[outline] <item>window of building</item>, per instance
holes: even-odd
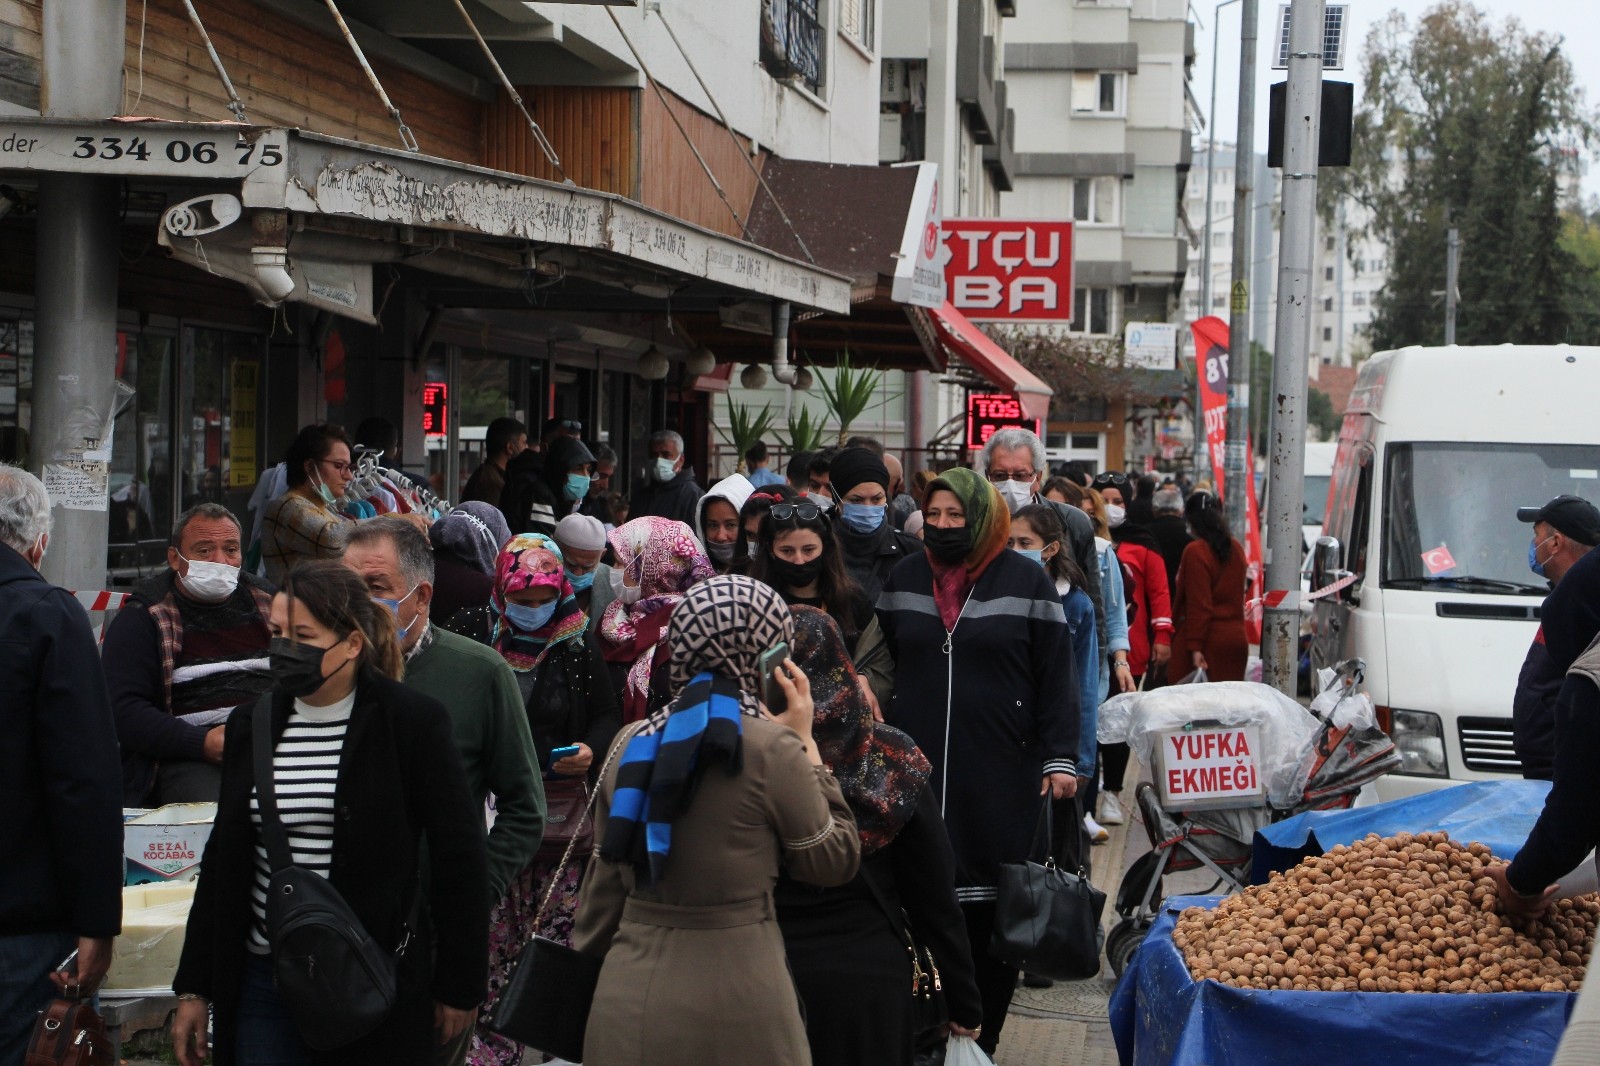
[[[1178,232],[1177,170],[1170,165],[1162,166],[1139,165],[1134,168],[1134,179],[1125,187],[1124,223],[1127,230],[1132,233],[1169,236]]]
[[[1078,178],[1073,181],[1073,217],[1075,221],[1093,225],[1116,225],[1121,223],[1119,207],[1121,181],[1118,177],[1102,176],[1091,178]]]
[[[1331,342],[1333,338],[1333,331],[1331,327],[1324,327],[1322,331],[1324,342]]]
[[[760,62],[772,77],[785,80],[792,79],[814,93],[823,88],[825,69],[822,0],[771,0],[762,5],[760,31]]]
[[[1226,305],[1226,297],[1222,295],[1213,295],[1212,300],[1212,310],[1223,309]]]
[[[1093,287],[1085,288],[1079,287],[1074,292],[1073,316],[1069,328],[1074,332],[1102,335],[1112,333],[1112,290],[1108,288]]]
[[[875,9],[877,0],[840,0],[839,23],[840,32],[869,51],[873,50],[875,38]]]
[[[1331,282],[1334,278],[1334,267],[1330,265],[1324,268],[1324,279]]]
[[[1336,238],[1331,235],[1325,238],[1325,249],[1330,252],[1331,252],[1336,250]]]
[[[1199,306],[1199,296],[1191,293],[1186,300],[1186,307],[1191,312],[1197,311]]]
[[[1125,93],[1125,74],[1120,72],[1078,71],[1073,73],[1072,108],[1075,113],[1108,116],[1119,116],[1123,113]]]
[[[1365,293],[1357,291],[1352,293],[1351,298],[1351,304],[1355,307],[1364,307],[1367,303],[1367,297]]]
[[[1323,303],[1323,310],[1330,312],[1334,310],[1334,301],[1333,297],[1329,296],[1324,298]]]

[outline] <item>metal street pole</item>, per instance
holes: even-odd
[[[1446,304],[1446,313],[1444,339],[1446,345],[1456,344],[1456,324],[1458,304],[1459,238],[1459,229],[1452,227],[1448,230],[1447,241],[1447,274],[1445,300]]]
[[[1252,264],[1254,207],[1253,203],[1256,60],[1259,0],[1243,0],[1241,33],[1239,101],[1235,153],[1235,172],[1229,324],[1229,379],[1225,463],[1225,501],[1231,531],[1243,542],[1247,532],[1246,470],[1253,460],[1249,447],[1249,410],[1253,371],[1249,284]]]
[[[47,579],[73,590],[101,590],[105,586],[108,532],[109,428],[114,411],[119,214],[119,179],[107,176],[54,174],[39,183],[36,270],[36,338],[30,463],[43,479],[51,496],[54,527],[42,570]],[[45,0],[42,21],[41,115],[56,118],[105,119],[120,113],[125,52],[125,0]]]
[[[1212,314],[1212,242],[1214,179],[1215,120],[1217,92],[1218,50],[1220,39],[1220,10],[1240,0],[1222,0],[1215,7],[1212,26],[1213,52],[1210,104],[1206,119],[1207,130],[1205,207],[1201,269],[1200,318]],[[1197,483],[1210,476],[1210,461],[1207,452],[1204,418],[1198,371],[1200,353],[1196,352],[1197,379],[1194,399],[1195,447],[1194,479]]]
[[[1282,210],[1272,402],[1275,418],[1271,440],[1268,539],[1265,582],[1268,600],[1264,611],[1262,648],[1265,681],[1293,698],[1296,692],[1307,366],[1309,354],[1321,90],[1323,68],[1321,52],[1325,14],[1324,0],[1292,0],[1285,116]]]

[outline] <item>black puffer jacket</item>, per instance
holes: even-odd
[[[559,437],[543,452],[525,451],[508,463],[500,507],[513,534],[534,532],[551,535],[557,522],[575,510],[577,504],[566,498],[564,491],[568,474],[574,467],[594,464],[594,457],[582,441],[575,438]]]

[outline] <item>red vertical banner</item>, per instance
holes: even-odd
[[[1225,461],[1227,404],[1229,377],[1229,324],[1215,315],[1191,323],[1195,344],[1197,373],[1207,449],[1217,494],[1226,498]],[[1263,581],[1262,546],[1252,458],[1245,463],[1247,594],[1245,617],[1247,636],[1251,643],[1259,644],[1261,637]],[[1253,457],[1253,445],[1247,438],[1247,456]]]

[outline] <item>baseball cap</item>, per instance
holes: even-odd
[[[1559,495],[1541,507],[1522,507],[1517,510],[1516,516],[1519,521],[1526,523],[1546,523],[1561,533],[1588,546],[1600,545],[1600,511],[1591,503],[1579,497],[1571,495]]]

